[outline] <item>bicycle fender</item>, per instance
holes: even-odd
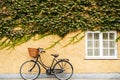
[[[69,61],[69,59],[59,59],[59,61]]]
[[[34,60],[29,60],[36,63],[38,63]]]
[[[30,60],[30,61],[35,62],[34,60]]]

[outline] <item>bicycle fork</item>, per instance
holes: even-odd
[[[37,59],[36,61],[32,60],[30,61],[33,61],[35,64],[30,68],[32,69],[28,70],[30,72],[34,69],[37,63],[37,61],[36,63]]]

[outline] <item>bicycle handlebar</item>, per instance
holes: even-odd
[[[39,52],[41,53],[45,53],[45,50],[42,48],[38,48]]]

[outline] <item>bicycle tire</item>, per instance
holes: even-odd
[[[38,78],[38,77],[40,74],[41,70],[39,64],[32,60],[28,61],[27,61],[22,64],[20,68],[20,75],[22,79],[27,80],[29,79],[34,80],[37,78]]]
[[[73,67],[71,63],[67,61],[59,61],[54,65],[53,70],[54,74],[57,79],[62,80],[66,80],[70,79],[73,74]],[[69,70],[68,71],[68,69],[69,69]],[[57,71],[56,72],[56,70],[57,70]],[[61,70],[63,71],[60,71]]]

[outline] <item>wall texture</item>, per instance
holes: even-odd
[[[79,33],[79,31],[75,33],[71,33],[67,35],[64,39],[60,41],[60,44],[58,44],[54,47],[45,51],[47,52],[43,54],[41,54],[43,61],[47,65],[49,66],[53,58],[52,58],[51,54],[52,54],[56,53],[60,55],[59,58],[69,58],[74,68],[74,72],[77,73],[101,73],[106,72],[104,73],[111,72],[120,72],[120,60],[88,60],[85,59],[85,38],[84,38],[80,41],[77,43],[68,45],[67,47],[63,47],[64,45],[68,43],[72,36],[73,36],[78,33]],[[11,51],[11,53],[9,53],[10,51],[6,48],[2,50],[0,50],[0,73],[2,74],[7,73],[11,73],[11,74],[15,73],[19,73],[19,71],[21,64],[25,61],[32,59],[34,59],[29,56],[27,49],[28,47],[32,47],[36,48],[40,47],[45,48],[49,47],[53,42],[59,40],[59,37],[55,35],[52,35],[45,37],[39,40],[36,40],[36,41],[32,39],[29,41],[19,46],[16,46],[15,49]],[[120,57],[120,42],[118,42],[118,57]],[[78,36],[81,36],[85,34],[83,32],[82,34]],[[42,73],[44,73],[44,70],[42,70]]]

